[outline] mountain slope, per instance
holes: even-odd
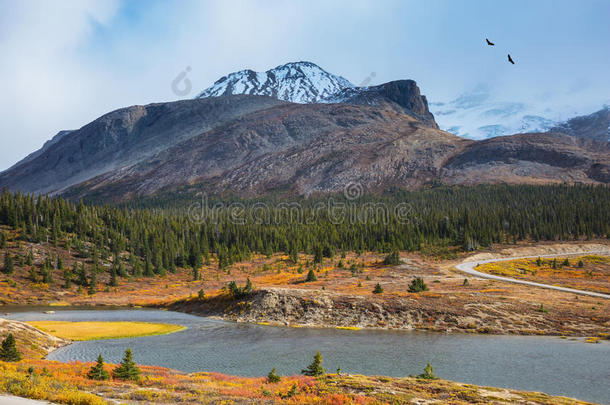
[[[546,133],[520,134],[509,136],[497,137],[471,143],[462,151],[449,159],[443,169],[442,178],[446,184],[471,184],[500,182],[517,183],[531,183],[536,184],[566,182],[594,182],[609,183],[610,179],[607,174],[610,163],[610,150],[594,148],[586,141],[560,133],[550,132]]]
[[[134,164],[188,138],[209,130],[251,112],[282,104],[279,100],[266,97],[246,96],[234,96],[230,98],[211,98],[196,100],[188,100],[128,107],[111,112],[74,131],[63,131],[40,150],[32,154],[0,174],[0,185],[11,189],[37,193],[46,193],[60,190],[109,171]]]
[[[211,193],[229,192],[241,195],[257,195],[276,190],[305,194],[343,191],[347,184],[356,183],[370,191],[394,186],[407,188],[420,186],[437,178],[442,162],[470,142],[445,132],[426,126],[408,114],[385,106],[346,105],[342,104],[288,104],[253,113],[235,122],[189,139],[147,160],[123,170],[111,172],[91,180],[70,191],[71,197],[81,197],[93,194],[107,200],[117,195],[133,197],[171,190],[181,186],[197,185]]]
[[[610,142],[610,107],[606,106],[601,110],[589,115],[576,117],[558,125],[550,130],[552,131],[560,132],[581,138],[603,143]]]
[[[257,72],[250,70],[244,70],[232,73],[219,79],[210,87],[199,94],[196,98],[214,97],[238,94],[261,95],[268,96],[296,103],[309,103],[318,102],[332,95],[345,88],[350,88],[354,86],[345,78],[331,74],[311,62],[291,62],[263,72]]]
[[[221,79],[197,99],[124,108],[107,114],[75,131],[63,131],[37,151],[0,175],[0,187],[37,193],[56,193],[75,198],[88,197],[114,201],[172,191],[182,188],[216,194],[259,195],[272,191],[303,194],[338,192],[354,182],[368,192],[391,188],[417,188],[429,183],[464,184],[505,182],[514,183],[541,183],[566,182],[610,183],[610,148],[602,140],[607,135],[608,111],[569,121],[555,132],[523,134],[473,141],[439,130],[426,100],[413,80],[399,80],[376,86],[358,88],[308,62],[285,64],[262,74],[249,71],[237,72]],[[291,103],[277,98],[300,102]]]

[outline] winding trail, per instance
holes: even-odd
[[[458,270],[477,277],[488,279],[497,280],[518,284],[549,289],[602,298],[610,299],[610,295],[602,293],[581,290],[551,285],[516,279],[494,275],[481,272],[474,270],[477,265],[481,264],[504,261],[508,261],[522,259],[539,258],[537,257],[545,258],[562,257],[589,254],[595,254],[610,255],[610,251],[606,250],[599,251],[591,251],[568,253],[544,255],[525,256],[501,258],[497,259],[482,260],[460,263],[454,267]]]

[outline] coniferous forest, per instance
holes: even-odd
[[[415,191],[402,191],[352,200],[339,196],[294,199],[280,203],[263,199],[234,201],[230,203],[209,202],[205,215],[193,215],[193,210],[183,204],[168,206],[166,197],[163,208],[133,208],[75,203],[60,198],[19,194],[3,191],[0,196],[0,225],[14,231],[10,237],[31,242],[46,242],[63,246],[97,262],[97,258],[119,257],[118,252],[129,252],[129,263],[116,263],[110,270],[112,278],[132,271],[136,275],[152,276],[174,271],[178,267],[198,267],[214,256],[221,268],[246,259],[253,253],[271,254],[277,252],[285,252],[293,257],[301,253],[330,257],[341,251],[365,251],[388,252],[399,250],[415,251],[432,246],[455,246],[468,251],[489,246],[494,243],[515,243],[522,240],[567,240],[610,237],[610,187],[578,185],[532,186],[483,185],[471,187],[441,187]],[[0,233],[0,250],[6,243],[10,232],[4,231]],[[49,269],[57,264],[47,263]]]

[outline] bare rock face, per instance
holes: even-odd
[[[347,88],[328,98],[323,102],[340,103],[371,105],[380,105],[386,103],[400,108],[401,112],[410,114],[428,126],[438,129],[437,125],[432,114],[428,108],[428,103],[426,97],[420,94],[420,90],[415,81],[411,80],[400,80],[390,82],[377,86],[358,88]]]

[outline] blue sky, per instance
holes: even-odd
[[[114,0],[34,1],[0,0],[0,108],[2,112],[0,123],[0,169],[5,169],[36,149],[60,130],[79,128],[104,113],[123,106],[179,99],[171,90],[171,81],[189,65],[188,77],[192,84],[190,98],[225,74],[246,68],[265,70],[290,61],[309,60],[358,84],[375,71],[374,84],[396,79],[414,78],[431,102],[449,101],[476,89],[485,88],[493,100],[526,103],[551,111],[593,112],[610,100],[610,1],[599,0],[561,1],[472,1],[392,1],[246,0],[198,1]],[[505,59],[509,51],[518,64],[511,66]],[[492,48],[483,44],[486,36],[497,44]]]

